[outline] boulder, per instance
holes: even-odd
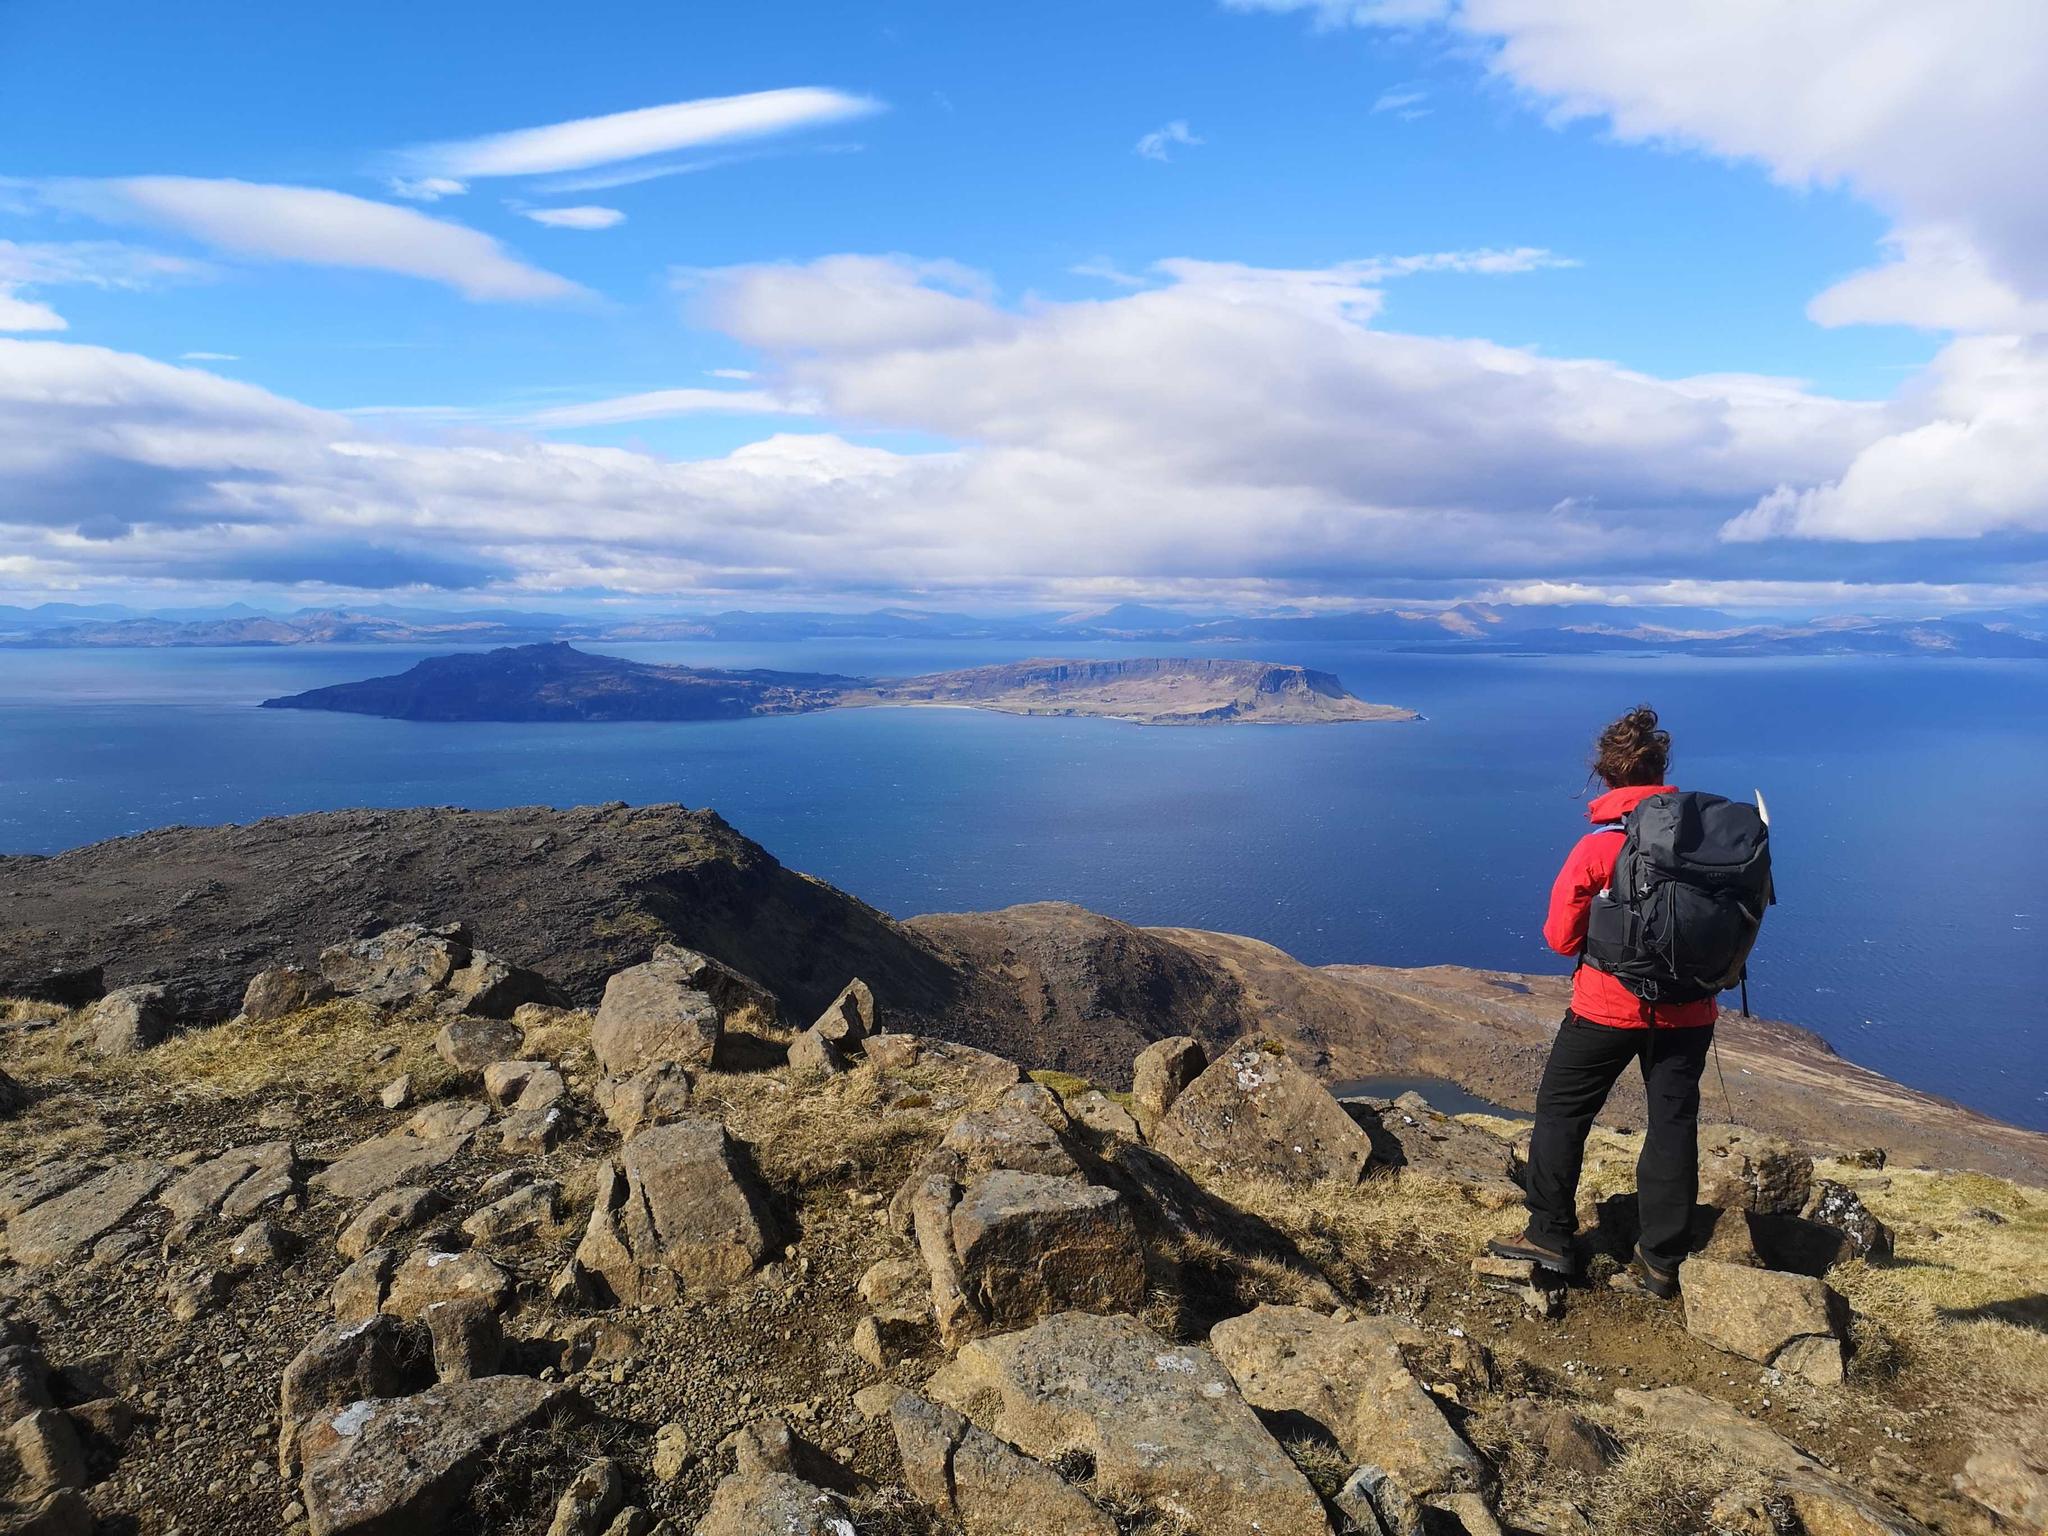
[[[1341,1104],[1372,1142],[1374,1167],[1441,1178],[1462,1185],[1478,1203],[1495,1210],[1522,1203],[1523,1191],[1514,1174],[1514,1156],[1508,1142],[1435,1109],[1420,1095],[1409,1091],[1390,1101],[1369,1097],[1346,1098]]]
[[[1355,1470],[1331,1502],[1355,1525],[1357,1532],[1377,1536],[1428,1536],[1429,1529],[1420,1505],[1382,1468],[1369,1464]]]
[[[757,1268],[768,1249],[767,1221],[762,1202],[721,1122],[712,1116],[691,1115],[641,1131],[624,1144],[619,1165],[606,1165],[578,1257],[623,1303],[644,1304],[673,1300],[679,1293],[724,1290]]]
[[[238,1272],[278,1266],[287,1262],[298,1250],[300,1243],[294,1234],[265,1217],[258,1217],[246,1225],[231,1241],[227,1252],[228,1262]]]
[[[650,962],[664,965],[687,986],[708,995],[724,1020],[751,1020],[756,1026],[773,1028],[779,1021],[778,1000],[769,989],[743,973],[700,952],[668,941],[655,945]]]
[[[1024,1080],[1024,1071],[1015,1061],[971,1046],[921,1035],[889,1033],[871,1036],[862,1048],[865,1061],[884,1075],[902,1073],[918,1067],[950,1089],[977,1098],[990,1097]]]
[[[1837,1230],[1842,1236],[1846,1255],[1868,1259],[1890,1257],[1895,1250],[1891,1230],[1871,1212],[1853,1189],[1833,1180],[1814,1180],[1810,1195],[1799,1215],[1806,1221]]]
[[[1076,1454],[1092,1459],[1096,1498],[1133,1503],[1213,1536],[1308,1536],[1328,1529],[1320,1500],[1208,1349],[1171,1344],[1132,1316],[1067,1313],[1045,1320],[1029,1330],[970,1342],[928,1384],[932,1398],[973,1418],[980,1427],[1041,1462]]]
[[[571,1128],[571,1119],[563,1105],[556,1103],[543,1108],[516,1108],[505,1117],[501,1125],[500,1140],[501,1150],[512,1156],[539,1155],[552,1149]]]
[[[417,1138],[432,1140],[465,1138],[485,1124],[489,1118],[487,1107],[458,1099],[448,1099],[422,1107],[401,1127],[404,1133]]]
[[[812,1023],[811,1030],[843,1050],[859,1047],[869,1036],[877,1032],[875,1001],[871,990],[864,981],[855,977]]]
[[[738,1473],[723,1478],[715,1489],[706,1512],[695,1528],[695,1536],[847,1536],[855,1530],[845,1504],[833,1493],[789,1474],[769,1471],[750,1475]]]
[[[889,1414],[900,1456],[903,1483],[910,1493],[942,1518],[958,1526],[965,1536],[1041,1536],[1052,1531],[1064,1536],[1117,1536],[1116,1522],[1054,1470],[982,1430],[958,1412],[906,1391],[897,1393]]]
[[[422,1314],[430,1336],[435,1376],[440,1382],[465,1381],[493,1375],[499,1371],[505,1351],[504,1331],[493,1301],[485,1297],[438,1301],[427,1306]]]
[[[594,1095],[609,1125],[623,1138],[629,1138],[646,1127],[667,1123],[688,1112],[693,1092],[693,1079],[679,1063],[667,1061],[654,1063],[625,1078],[607,1078],[600,1081]]]
[[[20,1506],[0,1505],[0,1532],[7,1536],[94,1536],[96,1521],[91,1505],[77,1490],[63,1489],[24,1502]]]
[[[397,1251],[388,1247],[379,1247],[368,1251],[348,1267],[337,1277],[330,1291],[330,1302],[338,1324],[349,1328],[377,1316],[382,1306],[398,1261]]]
[[[81,1489],[87,1485],[86,1452],[71,1418],[57,1409],[35,1409],[17,1419],[7,1432],[18,1474],[17,1491],[36,1498],[61,1489]]]
[[[469,1215],[460,1226],[464,1234],[479,1242],[512,1242],[532,1236],[557,1218],[560,1185],[543,1180],[523,1184]]]
[[[1681,1277],[1687,1331],[1717,1348],[1798,1374],[1820,1385],[1839,1385],[1845,1368],[1842,1324],[1846,1310],[1843,1299],[1817,1278],[1693,1257],[1683,1265]]]
[[[948,1129],[938,1145],[919,1161],[890,1200],[889,1223],[900,1234],[909,1235],[912,1229],[912,1203],[930,1179],[937,1175],[950,1185],[960,1185],[997,1168],[1080,1179],[1081,1167],[1060,1137],[1041,1116],[1027,1112],[1017,1104],[1006,1104],[961,1115]],[[886,1036],[880,1039],[896,1040],[906,1037]]]
[[[591,1047],[608,1075],[624,1077],[663,1060],[698,1068],[711,1065],[722,1031],[722,1017],[710,994],[691,985],[687,968],[671,958],[658,958],[616,973],[608,981],[591,1034]]]
[[[426,1353],[418,1334],[396,1318],[379,1315],[349,1327],[329,1326],[318,1331],[284,1370],[280,1386],[279,1470],[288,1477],[296,1467],[298,1433],[313,1414],[365,1399],[397,1397],[427,1383]]]
[[[293,964],[263,970],[251,978],[244,992],[239,1016],[245,1022],[268,1022],[284,1017],[332,998],[335,994],[333,986],[322,976]]]
[[[1701,1125],[1697,1133],[1699,1153],[1699,1203],[1745,1212],[1797,1214],[1809,1198],[1813,1175],[1813,1159],[1781,1138],[1734,1125]]]
[[[1166,1115],[1182,1092],[1208,1067],[1208,1055],[1198,1040],[1188,1036],[1176,1036],[1154,1042],[1138,1054],[1133,1064],[1132,1111],[1146,1134]]]
[[[1757,1245],[1750,1214],[1743,1209],[1725,1210],[1711,1206],[1696,1206],[1689,1236],[1692,1257],[1759,1268],[1768,1267]],[[1631,1220],[1628,1245],[1633,1247],[1636,1224]]]
[[[482,1086],[486,1098],[502,1109],[522,1108],[545,1108],[559,1101],[566,1094],[566,1086],[560,1073],[546,1061],[510,1059],[500,1059],[482,1068]]]
[[[2020,1532],[2048,1531],[2048,1463],[2031,1459],[2015,1445],[1999,1442],[1979,1442],[1952,1483],[1956,1490]]]
[[[790,1080],[796,1083],[815,1083],[844,1073],[850,1068],[846,1056],[836,1042],[813,1027],[798,1034],[789,1047],[787,1060]]]
[[[119,988],[90,1006],[82,1023],[82,1036],[94,1054],[107,1057],[135,1054],[163,1042],[178,1026],[177,1011],[168,989],[161,985],[143,984]]]
[[[567,1388],[519,1376],[498,1376],[437,1385],[409,1398],[366,1398],[313,1416],[298,1438],[304,1469],[302,1493],[312,1536],[391,1536],[437,1529],[471,1484],[484,1458],[502,1436],[534,1423],[567,1395]]]
[[[530,1004],[559,1005],[565,999],[541,974],[513,964],[486,951],[477,948],[470,953],[467,963],[454,970],[446,981],[444,1006],[467,1014],[508,1020],[519,1007]]]
[[[1142,1306],[1146,1290],[1144,1254],[1126,1206],[1115,1190],[1056,1176],[1000,1168],[974,1180],[950,1214],[950,1233],[962,1291],[980,1314],[985,1327],[1004,1330],[1022,1327],[1058,1311],[1133,1311]]]
[[[1274,1177],[1297,1183],[1330,1180],[1354,1185],[1365,1172],[1373,1151],[1370,1140],[1325,1088],[1276,1043],[1243,1039],[1210,1065],[1178,1097],[1150,1134],[1156,1146],[1185,1165],[1212,1169],[1225,1175]]]
[[[361,997],[381,1005],[394,1005],[444,989],[455,972],[470,961],[470,939],[466,926],[458,923],[429,928],[407,923],[357,941],[331,946],[321,952],[318,963],[323,980],[337,992]]]
[[[103,1236],[118,1226],[173,1175],[169,1164],[147,1159],[120,1164],[83,1180],[15,1215],[7,1227],[8,1253],[16,1264],[31,1269],[77,1260]]]
[[[434,1041],[434,1049],[448,1065],[462,1072],[479,1072],[492,1065],[518,1056],[524,1047],[523,1031],[506,1019],[465,1015],[452,1020],[439,1031]]]
[[[1537,1449],[1546,1472],[1568,1474],[1589,1482],[1605,1473],[1620,1458],[1621,1446],[1608,1431],[1556,1401],[1525,1397],[1509,1401],[1503,1415],[1512,1440]]]
[[[417,1227],[439,1213],[446,1205],[445,1198],[436,1191],[417,1186],[401,1186],[378,1194],[365,1203],[337,1235],[335,1246],[341,1256],[352,1261],[391,1238]]]
[[[494,1309],[503,1305],[512,1293],[512,1278],[498,1263],[478,1251],[448,1252],[425,1244],[414,1249],[395,1269],[382,1309],[391,1315],[408,1320],[423,1316],[429,1308],[445,1303],[477,1302]]]
[[[1342,1323],[1302,1307],[1265,1305],[1217,1324],[1210,1334],[1211,1347],[1248,1403],[1269,1413],[1300,1415],[1334,1438],[1354,1463],[1372,1462],[1388,1471],[1413,1498],[1427,1502],[1454,1493],[1485,1488],[1492,1479],[1486,1464],[1450,1425],[1406,1363],[1389,1332],[1372,1318]]]

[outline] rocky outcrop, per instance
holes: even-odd
[[[1181,1093],[1153,1131],[1151,1139],[1160,1150],[1191,1167],[1210,1168],[1230,1176],[1276,1177],[1293,1182],[1328,1180],[1354,1184],[1364,1175],[1372,1155],[1372,1142],[1323,1086],[1276,1042],[1246,1038],[1220,1055]]]
[[[435,1529],[475,1476],[484,1457],[502,1436],[532,1423],[565,1398],[567,1389],[515,1375],[437,1385],[409,1398],[366,1398],[313,1416],[298,1435],[298,1449],[304,1464],[303,1497],[312,1536],[390,1536]]]
[[[1340,1102],[1372,1142],[1373,1167],[1428,1176],[1460,1185],[1482,1203],[1499,1209],[1521,1203],[1523,1192],[1516,1176],[1514,1155],[1499,1138],[1435,1109],[1420,1094],[1410,1091],[1392,1100],[1350,1096]]]
[[[135,1210],[171,1178],[173,1170],[165,1163],[146,1159],[121,1164],[82,1180],[15,1215],[6,1226],[7,1250],[15,1263],[30,1268],[45,1268],[79,1259],[94,1243],[128,1219]]]
[[[695,1536],[845,1536],[854,1529],[843,1501],[834,1493],[786,1473],[769,1471],[728,1475],[714,1490],[708,1510],[695,1527]]]
[[[714,1116],[690,1115],[642,1131],[625,1143],[619,1163],[606,1165],[576,1261],[600,1278],[614,1298],[633,1305],[672,1301],[680,1295],[722,1291],[752,1272],[769,1250],[768,1220],[764,1202],[723,1125]]]
[[[323,976],[296,964],[265,969],[251,978],[243,994],[239,1015],[242,1020],[253,1023],[273,1021],[330,999],[335,995],[334,987]]]
[[[1051,1468],[974,1425],[966,1416],[906,1391],[897,1394],[889,1412],[906,1488],[912,1495],[969,1536],[1040,1536],[1053,1531],[1065,1536],[1117,1536],[1118,1526],[1108,1514]]]
[[[930,1394],[1013,1447],[1045,1463],[1076,1454],[1092,1463],[1095,1497],[1132,1503],[1212,1536],[1267,1536],[1282,1531],[1306,1536],[1329,1529],[1320,1500],[1238,1391],[1230,1376],[1207,1349],[1164,1340],[1133,1317],[1069,1313],[1047,1319],[1029,1330],[970,1342],[930,1381]]]
[[[1176,1036],[1147,1045],[1134,1059],[1132,1079],[1132,1111],[1142,1130],[1150,1135],[1181,1094],[1208,1066],[1208,1055],[1198,1040],[1188,1036]]]

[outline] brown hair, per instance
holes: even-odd
[[[1645,704],[1631,710],[1605,728],[1597,738],[1590,769],[1611,788],[1664,783],[1667,772],[1671,743],[1670,732],[1660,729],[1658,713]]]

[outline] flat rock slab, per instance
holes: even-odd
[[[929,1383],[932,1396],[1026,1454],[1047,1463],[1075,1451],[1093,1458],[1096,1494],[1106,1500],[1132,1500],[1211,1536],[1309,1536],[1329,1530],[1320,1500],[1207,1348],[1171,1344],[1133,1317],[1067,1313],[1045,1320],[1028,1330],[970,1342]]]
[[[1249,1039],[1240,1041],[1210,1065],[1179,1096],[1153,1130],[1153,1141],[1160,1150],[1189,1167],[1207,1167],[1228,1175],[1275,1177],[1291,1182],[1335,1181],[1354,1185],[1365,1172],[1372,1155],[1372,1142],[1318,1080],[1276,1045]]]
[[[434,1386],[412,1397],[363,1399],[314,1416],[298,1436],[304,1467],[303,1496],[312,1536],[406,1536],[436,1530],[465,1492],[493,1444],[504,1435],[535,1422],[570,1389],[521,1376],[496,1376]]]
[[[227,1220],[246,1220],[258,1211],[287,1197],[294,1187],[297,1167],[296,1151],[290,1142],[279,1141],[233,1149],[195,1166],[172,1181],[157,1197],[176,1222],[190,1222],[217,1215]]]
[[[901,1459],[904,1484],[915,1497],[970,1536],[1041,1536],[1052,1531],[1064,1536],[1118,1536],[1114,1520],[1054,1470],[982,1430],[958,1412],[904,1390],[896,1395],[889,1414]]]
[[[1797,1373],[1818,1384],[1837,1385],[1843,1380],[1844,1353],[1841,1335],[1846,1308],[1841,1297],[1816,1278],[1694,1256],[1683,1264],[1681,1279],[1687,1331],[1719,1349]]]
[[[844,1504],[835,1494],[790,1474],[777,1471],[738,1472],[723,1479],[715,1489],[705,1515],[695,1527],[695,1536],[854,1536],[855,1529]]]
[[[1336,1439],[1353,1463],[1378,1465],[1392,1475],[1412,1498],[1423,1500],[1484,1488],[1491,1479],[1486,1464],[1452,1427],[1405,1362],[1389,1330],[1370,1319],[1343,1323],[1303,1307],[1265,1305],[1215,1325],[1210,1344],[1248,1403],[1262,1411],[1302,1415]]]
[[[0,1220],[10,1221],[25,1210],[79,1184],[98,1170],[93,1164],[70,1158],[52,1158],[0,1180]]]
[[[358,1144],[310,1180],[309,1187],[316,1192],[347,1200],[360,1200],[409,1183],[451,1161],[466,1146],[467,1136],[419,1137],[400,1130]]]
[[[79,1257],[104,1235],[122,1223],[171,1177],[173,1170],[164,1162],[145,1160],[122,1164],[98,1174],[18,1214],[7,1226],[8,1248],[15,1262],[26,1267],[46,1266]]]

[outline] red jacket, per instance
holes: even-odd
[[[1582,837],[1569,854],[1553,886],[1544,932],[1545,941],[1560,955],[1576,956],[1583,945],[1592,897],[1609,886],[1624,837],[1620,825],[1602,826]],[[1679,1004],[1648,1004],[1634,995],[1618,979],[1589,965],[1580,965],[1574,973],[1571,1008],[1578,1016],[1592,1023],[1618,1028],[1696,1027],[1715,1023],[1719,1002],[1712,998]],[[1670,785],[1615,788],[1595,798],[1588,807],[1588,819],[1596,823],[1617,823],[1644,798],[1674,791]]]

